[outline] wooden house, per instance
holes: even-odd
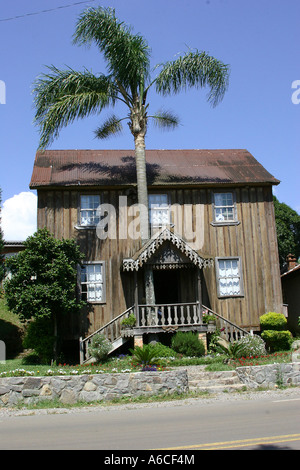
[[[58,238],[75,238],[86,256],[79,276],[81,295],[88,304],[80,319],[71,319],[68,324],[69,339],[80,339],[82,360],[86,359],[86,345],[95,331],[103,331],[117,344],[121,344],[126,334],[133,335],[136,341],[147,340],[151,333],[172,333],[181,329],[197,331],[204,336],[209,330],[203,319],[203,311],[213,311],[228,333],[259,330],[259,317],[269,311],[282,312],[282,296],[272,192],[272,186],[280,183],[246,150],[146,150],[149,214],[151,237],[143,246],[139,233],[135,158],[132,150],[47,150],[36,154],[30,188],[36,190],[38,195],[38,228],[46,227]],[[136,324],[129,333],[121,333],[120,321],[131,313],[135,314]],[[146,288],[149,272],[154,283],[155,302],[146,304]]]

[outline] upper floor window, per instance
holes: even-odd
[[[237,220],[236,215],[236,211],[234,194],[231,192],[215,192],[214,195],[214,222],[219,223],[234,222]]]
[[[242,276],[241,269],[241,262],[239,257],[235,258],[216,258],[216,269],[217,281],[218,293],[219,297],[238,296],[242,296],[243,294]]]
[[[81,289],[82,299],[91,302],[105,302],[105,264],[102,262],[93,262],[91,263],[83,264],[81,268]]]
[[[168,201],[168,194],[149,194],[149,199],[150,221],[151,227],[161,227],[165,226],[170,225],[170,207]]]
[[[80,226],[96,226],[99,222],[99,216],[97,213],[97,209],[100,204],[100,195],[81,195],[80,200]]]

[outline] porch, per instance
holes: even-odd
[[[132,337],[135,345],[142,345],[148,334],[167,333],[175,333],[178,331],[192,331],[197,332],[206,345],[207,335],[215,331],[217,326],[223,337],[228,341],[234,341],[245,335],[249,334],[246,330],[234,324],[209,308],[197,302],[190,303],[164,304],[148,305],[140,304],[132,306],[118,316],[86,338],[80,338],[80,364],[87,363],[93,360],[89,353],[89,349],[92,339],[95,334],[102,334],[111,342],[112,346],[111,353],[120,347]],[[135,325],[129,328],[123,326],[123,320],[130,316],[134,314],[136,321]],[[203,322],[203,314],[213,315],[216,321],[212,324]]]

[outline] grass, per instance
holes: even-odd
[[[24,328],[18,316],[9,311],[9,310],[4,299],[0,297],[0,339],[4,341],[6,346],[6,357],[14,357],[18,353],[22,351],[22,343],[24,331]],[[0,294],[1,296],[1,289]]]
[[[20,359],[7,360],[5,363],[0,364],[0,377],[19,376],[42,376],[65,375],[75,375],[90,374],[88,375],[107,373],[117,373],[136,372],[141,370],[141,366],[132,364],[132,356],[123,356],[111,358],[101,364],[73,365],[65,364],[51,365],[46,365],[30,363],[30,356]],[[227,361],[225,356],[218,355],[214,356],[206,356],[198,358],[176,357],[178,358],[165,358],[161,359],[161,365],[157,367],[157,370],[167,370],[174,367],[193,365],[205,365],[207,371],[231,370],[241,366],[246,366],[261,365],[285,362],[291,362],[291,351],[284,351],[259,357],[252,357],[236,359]]]
[[[133,363],[131,355],[121,355],[117,357],[113,357],[102,363],[81,365],[80,364],[74,365],[65,364],[49,365],[35,364],[35,355],[29,356],[22,359],[18,359],[6,360],[4,364],[0,364],[0,377],[11,376],[22,376],[26,375],[30,376],[71,375],[109,373],[113,373],[136,372],[141,370],[141,366]],[[160,363],[156,370],[166,370],[171,367],[191,365],[204,365],[212,362],[217,363],[217,358],[212,359],[207,357],[195,358],[180,357],[176,358],[161,358]]]

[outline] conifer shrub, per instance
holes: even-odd
[[[194,356],[199,357],[205,355],[205,350],[204,343],[199,339],[197,334],[192,332],[181,332],[179,331],[173,336],[171,344],[172,349],[176,351],[176,352],[185,356],[194,357]]]

